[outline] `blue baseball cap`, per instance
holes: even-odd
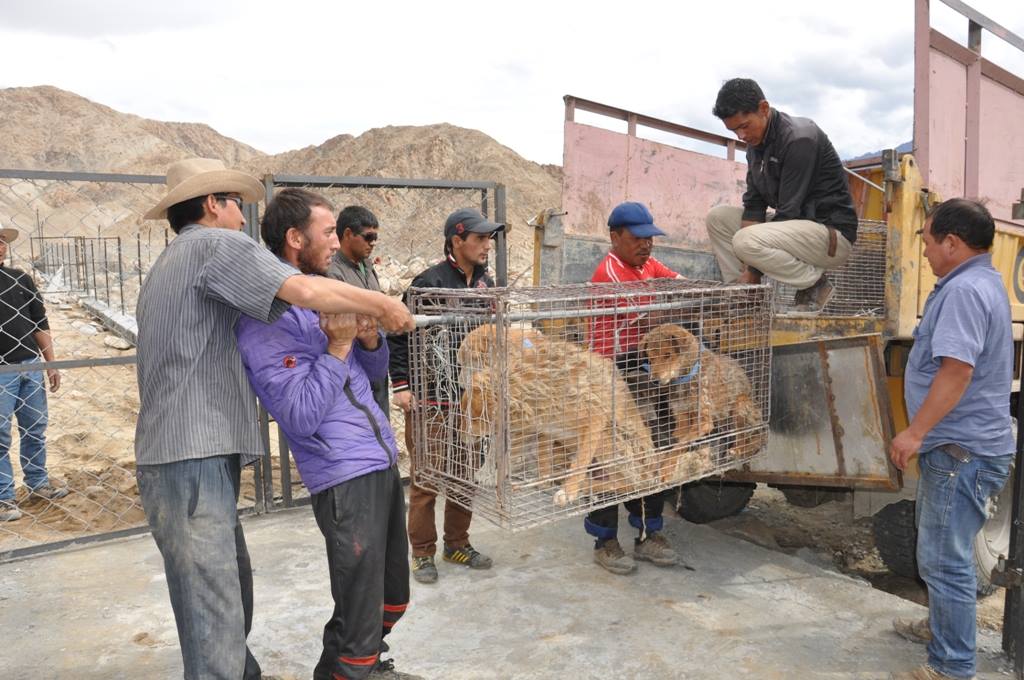
[[[656,236],[664,236],[665,232],[659,229],[653,222],[653,216],[646,206],[638,202],[623,202],[613,209],[608,219],[609,228],[626,227],[635,238],[650,238]]]

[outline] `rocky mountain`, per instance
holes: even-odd
[[[226,164],[258,175],[275,174],[495,181],[506,185],[511,270],[514,276],[527,268],[532,250],[532,235],[525,222],[542,209],[560,205],[560,168],[532,163],[479,131],[442,124],[414,127],[380,127],[355,137],[343,133],[320,144],[271,156],[198,123],[162,122],[120,112],[53,86],[0,89],[0,168],[153,174],[162,174],[172,161],[195,155],[222,158]],[[165,223],[142,222],[140,215],[161,193],[160,187],[87,183],[21,182],[0,179],[0,221],[32,234],[43,232],[48,236],[117,235],[134,239],[141,233],[147,250],[158,252]],[[359,189],[317,187],[339,207],[355,201],[374,209],[384,226],[378,252],[404,269],[440,257],[440,231],[445,216],[457,207],[481,205],[478,190]],[[151,257],[139,251],[140,262]],[[488,206],[493,216],[493,196]]]

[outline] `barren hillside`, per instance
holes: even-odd
[[[0,89],[0,168],[162,174],[172,161],[194,155],[221,157],[227,164],[257,174],[338,175],[497,181],[506,185],[513,276],[523,270],[529,262],[533,241],[524,222],[543,208],[559,206],[560,169],[529,162],[481,132],[443,124],[418,127],[381,127],[355,137],[343,133],[321,144],[271,156],[222,135],[204,124],[162,122],[125,114],[52,86]],[[145,247],[160,250],[164,223],[145,223],[139,217],[161,191],[155,187],[86,183],[18,182],[3,179],[0,183],[0,220],[30,234],[53,236],[117,235],[133,241],[141,233]],[[378,251],[385,260],[415,267],[440,255],[438,232],[445,215],[456,207],[481,205],[478,191],[373,190],[351,191],[323,189],[338,206],[360,201],[375,210],[386,227]],[[135,258],[148,261],[153,252]]]

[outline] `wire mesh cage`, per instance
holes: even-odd
[[[888,227],[885,221],[861,220],[858,227],[857,237],[848,259],[843,266],[827,273],[835,288],[834,294],[822,312],[821,316],[866,316],[877,317],[884,316],[885,302],[885,279],[887,256],[887,243]],[[776,281],[772,281],[776,291],[777,313],[786,313],[793,310],[796,289]]]
[[[420,325],[409,340],[410,378],[415,397],[412,464],[416,483],[436,490],[505,529],[516,531],[650,494],[743,465],[761,452],[767,439],[770,369],[771,288],[687,280],[655,280],[625,284],[580,284],[530,288],[461,289],[412,289],[409,300]]]

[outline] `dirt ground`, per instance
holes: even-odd
[[[747,508],[738,515],[710,524],[721,531],[771,549],[799,556],[809,561],[832,566],[843,573],[866,580],[874,587],[922,605],[927,604],[927,592],[922,582],[892,574],[884,565],[874,543],[871,517],[854,519],[852,495],[848,494],[814,508],[804,508],[790,505],[781,492],[760,484]],[[987,630],[1002,631],[1005,590],[1001,588],[978,602],[978,624]]]

